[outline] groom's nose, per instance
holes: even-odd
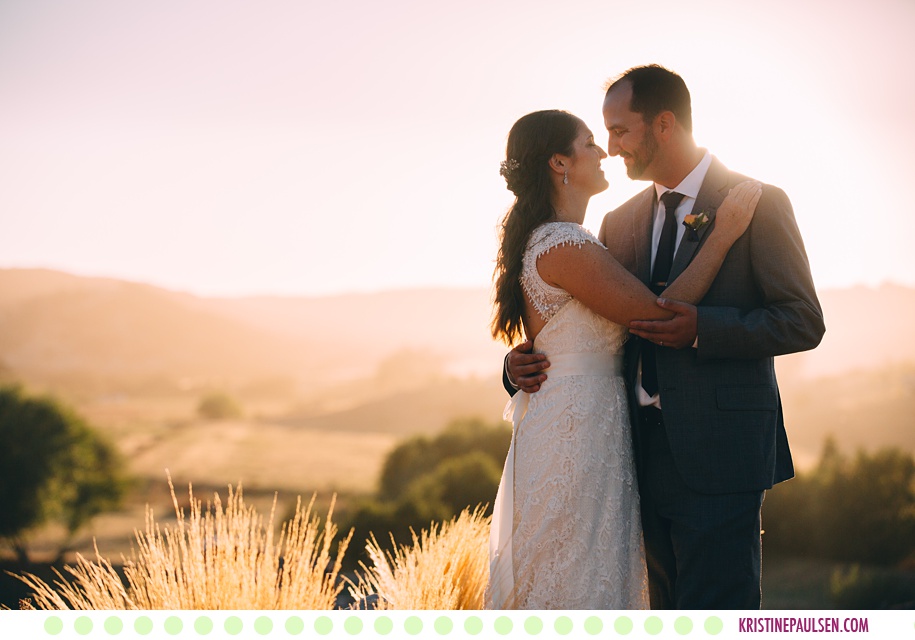
[[[607,153],[611,156],[618,156],[620,149],[618,142],[618,137],[611,132],[608,137],[607,149]]]

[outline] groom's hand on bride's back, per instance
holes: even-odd
[[[506,357],[505,368],[510,382],[520,390],[529,393],[533,393],[539,390],[542,383],[548,378],[544,372],[550,365],[544,354],[532,353],[532,341],[527,340],[511,350]]]

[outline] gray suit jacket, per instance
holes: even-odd
[[[697,492],[714,494],[766,489],[794,475],[774,368],[774,356],[815,348],[825,332],[822,312],[816,295],[805,250],[789,200],[782,190],[766,185],[748,231],[734,244],[706,296],[698,306],[698,348],[657,348],[657,369],[664,419],[675,463],[686,484]],[[607,246],[613,255],[646,284],[650,278],[651,234],[656,190],[652,186],[606,216],[604,227]],[[709,210],[712,223],[699,230],[697,240],[685,235],[677,251],[671,271],[671,281],[684,270],[714,227],[714,212],[734,185],[748,178],[729,171],[714,157],[692,211]],[[635,400],[634,383],[639,357],[638,338],[633,338],[627,348],[627,372],[634,420],[639,408]],[[638,428],[634,429],[638,449]]]

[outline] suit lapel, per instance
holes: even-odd
[[[644,283],[650,283],[651,272],[652,230],[653,224],[654,208],[656,197],[656,190],[652,187],[643,192],[643,196],[633,217],[633,239],[635,244],[636,266],[635,275]]]
[[[672,266],[669,281],[671,282],[685,270],[702,244],[707,234],[711,231],[717,209],[726,196],[728,191],[729,172],[720,161],[713,157],[707,173],[696,199],[691,213],[696,214],[707,210],[711,222],[697,231],[698,239],[690,240],[688,231],[683,237],[676,252]]]

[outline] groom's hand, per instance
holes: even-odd
[[[541,385],[547,377],[543,370],[550,367],[545,355],[532,353],[533,343],[528,340],[514,347],[507,356],[505,366],[510,380],[522,391],[529,393],[533,393],[539,390]]]
[[[640,320],[630,322],[629,327],[631,333],[661,346],[679,349],[691,346],[695,343],[697,335],[697,310],[695,306],[682,302],[659,298],[657,302],[658,306],[674,313],[674,317],[667,320]]]

